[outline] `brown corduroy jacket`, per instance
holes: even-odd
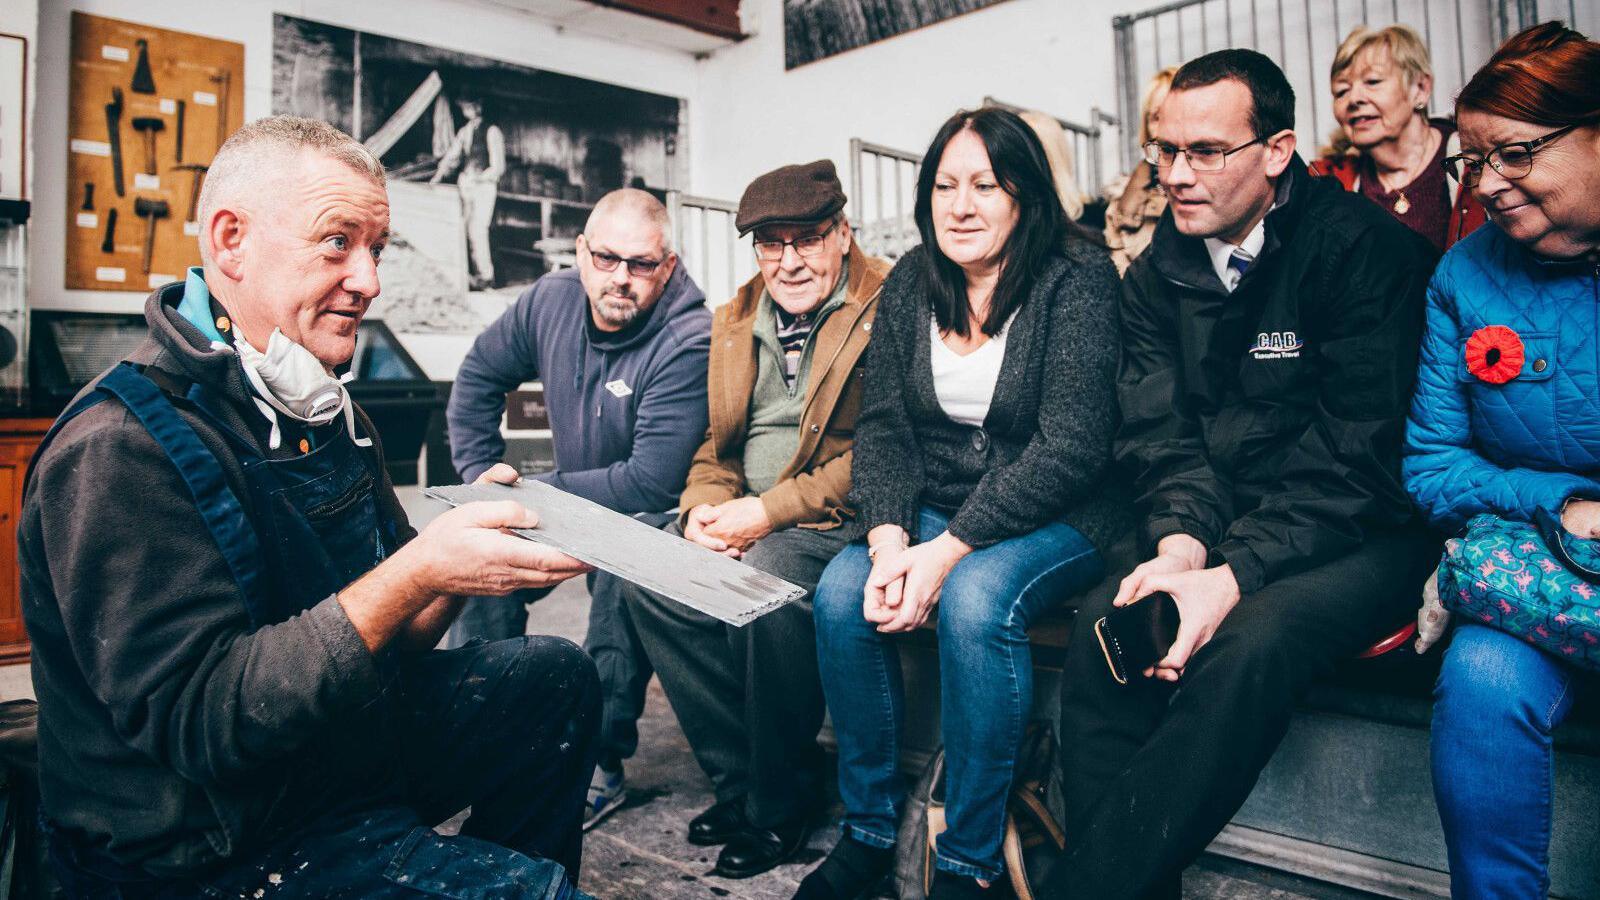
[[[887,261],[867,255],[852,241],[844,304],[824,320],[815,334],[798,450],[776,483],[760,497],[775,531],[795,526],[827,530],[841,525],[850,514],[845,504],[849,492],[854,428],[861,403],[863,354],[869,340],[880,288],[891,266]],[[751,398],[757,375],[756,342],[753,330],[764,283],[759,274],[740,288],[732,299],[714,312],[708,377],[709,423],[706,438],[694,457],[680,503],[683,515],[700,504],[718,504],[747,494],[742,462]]]

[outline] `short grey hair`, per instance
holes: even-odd
[[[260,182],[272,169],[274,162],[293,158],[306,149],[338,161],[382,185],[387,183],[382,163],[358,140],[322,120],[278,114],[248,123],[230,136],[215,153],[205,177],[198,201],[198,215],[201,222],[208,221],[217,208],[231,201],[245,185]],[[206,255],[205,242],[201,240],[202,257]]]
[[[583,232],[586,237],[590,237],[595,223],[601,219],[611,215],[628,214],[641,217],[660,232],[663,251],[670,253],[674,252],[673,228],[668,209],[659,199],[647,191],[636,188],[622,188],[611,191],[599,199],[586,222]]]

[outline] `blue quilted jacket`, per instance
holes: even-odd
[[[1552,262],[1539,259],[1491,223],[1459,242],[1444,256],[1429,286],[1426,331],[1408,429],[1403,475],[1410,495],[1437,527],[1457,533],[1472,516],[1485,512],[1527,522],[1540,507],[1556,514],[1570,497],[1600,499],[1600,264]],[[1488,383],[1469,373],[1463,348],[1476,330],[1491,325],[1507,326],[1518,334],[1524,346],[1524,361],[1518,376],[1503,384]]]

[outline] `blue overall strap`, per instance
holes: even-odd
[[[201,515],[226,561],[236,583],[250,602],[257,598],[260,587],[260,546],[255,530],[237,496],[226,480],[222,465],[178,412],[166,394],[130,363],[125,362],[108,373],[97,388],[117,397],[141,423],[156,441],[183,478]]]

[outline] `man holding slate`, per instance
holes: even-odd
[[[822,786],[822,756],[815,740],[824,716],[809,595],[826,565],[844,545],[838,526],[846,520],[855,416],[860,404],[862,359],[888,263],[865,255],[855,244],[843,213],[846,199],[831,161],[781,167],[754,180],[742,196],[735,223],[741,235],[752,233],[760,271],[713,318],[709,378],[709,429],[690,470],[673,532],[804,588],[808,595],[739,629],[632,584],[621,587],[625,602],[697,759],[714,783],[717,803],[690,822],[688,840],[707,847],[724,843],[715,872],[727,878],[751,877],[785,861],[805,844]]]
[[[146,301],[149,339],[85,390],[46,436],[32,468],[18,533],[21,588],[38,695],[41,811],[55,873],[72,897],[393,896],[411,886],[435,896],[499,886],[499,896],[572,897],[581,849],[580,810],[601,702],[594,666],[578,647],[556,637],[521,637],[449,651],[432,650],[465,595],[548,587],[589,569],[556,550],[501,533],[537,525],[539,517],[515,503],[476,503],[442,514],[419,533],[410,525],[385,471],[378,438],[335,374],[354,354],[359,324],[379,292],[378,261],[390,232],[383,167],[362,144],[320,121],[278,115],[245,125],[217,151],[199,203],[202,266]],[[438,835],[431,827],[470,805],[472,811],[457,835]],[[480,480],[514,481],[516,472],[498,465]]]

